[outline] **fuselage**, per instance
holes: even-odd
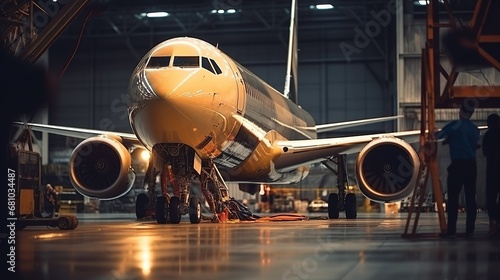
[[[312,116],[255,75],[233,60],[211,44],[198,39],[185,37],[171,39],[159,44],[146,54],[135,69],[130,81],[129,87],[130,101],[129,116],[131,127],[143,145],[150,150],[156,145],[162,143],[183,144],[192,148],[201,159],[213,159],[228,181],[249,182],[293,182],[299,180],[290,172],[284,174],[274,169],[273,160],[280,152],[272,147],[275,140],[301,140],[317,138]]]

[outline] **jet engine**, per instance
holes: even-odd
[[[125,146],[117,139],[112,136],[104,135],[90,138],[83,141],[75,148],[71,155],[69,164],[70,170],[70,180],[77,191],[86,196],[105,200],[116,198],[125,194],[131,189],[135,179],[135,174],[131,167],[131,155]]]
[[[406,142],[401,139],[390,136],[376,139],[367,144],[360,152],[356,161],[356,173],[360,191],[367,197],[372,200],[380,202],[393,202],[400,201],[410,196],[415,187],[419,172],[420,165],[420,161],[418,156],[414,149]]]

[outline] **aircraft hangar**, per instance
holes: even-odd
[[[203,221],[199,224],[159,225],[153,220],[136,220],[136,196],[143,191],[147,162],[132,152],[132,164],[137,176],[132,190],[121,198],[101,201],[87,198],[75,191],[69,178],[69,161],[72,151],[83,139],[33,131],[29,140],[41,160],[39,187],[45,191],[46,184],[57,185],[60,205],[59,215],[75,215],[79,221],[70,232],[49,226],[33,226],[16,232],[18,272],[21,280],[36,275],[43,279],[146,279],[170,278],[303,279],[373,279],[383,277],[402,277],[436,279],[496,279],[500,272],[494,264],[500,260],[498,239],[487,237],[488,223],[485,188],[485,158],[478,149],[477,214],[475,239],[443,240],[436,236],[443,228],[442,209],[435,204],[446,199],[446,168],[450,161],[447,148],[438,147],[437,174],[442,186],[437,200],[431,186],[422,197],[426,207],[418,210],[409,209],[410,199],[388,204],[371,202],[360,193],[356,185],[354,156],[346,157],[347,191],[357,194],[357,219],[328,219],[328,212],[311,213],[307,209],[313,200],[329,201],[328,194],[337,191],[339,169],[315,165],[300,183],[262,186],[256,194],[241,193],[237,184],[227,184],[232,195],[258,216],[272,217],[282,215],[278,222],[217,224]],[[436,103],[432,106],[434,125],[439,128],[458,117],[458,105],[469,99],[477,108],[472,119],[477,126],[485,126],[488,115],[500,112],[500,64],[498,20],[491,16],[500,11],[495,1],[479,0],[353,0],[307,1],[299,0],[296,7],[297,71],[295,75],[297,103],[312,115],[316,125],[398,115],[404,116],[395,120],[345,128],[318,135],[324,138],[402,131],[419,130],[429,117],[422,107],[426,76],[422,69],[431,60]],[[179,37],[195,37],[210,43],[279,91],[285,88],[292,12],[292,0],[236,0],[174,1],[92,0],[86,1],[38,0],[18,1],[8,0],[0,4],[0,32],[7,51],[47,70],[57,85],[55,92],[34,116],[19,116],[20,121],[99,130],[131,133],[128,108],[131,101],[128,89],[131,76],[138,63],[151,48],[168,39]],[[443,38],[471,22],[479,22],[481,27],[475,35],[480,51],[464,52],[453,58]],[[24,141],[22,129],[14,127],[8,132],[13,143]],[[422,235],[405,236],[412,222]],[[207,217],[211,209],[206,205],[202,209]],[[459,223],[464,223],[464,214],[459,216]],[[422,243],[416,248],[414,239]]]

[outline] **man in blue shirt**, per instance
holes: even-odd
[[[456,234],[456,226],[458,215],[458,205],[459,197],[462,187],[464,188],[466,207],[466,237],[472,237],[475,229],[475,223],[477,211],[476,198],[476,179],[477,175],[476,154],[476,149],[478,148],[479,136],[479,129],[470,119],[475,109],[469,106],[463,105],[459,111],[460,118],[445,125],[436,135],[437,139],[445,139],[442,145],[449,144],[449,151],[451,159],[451,163],[448,168],[447,187],[448,198],[447,209],[447,230],[446,237],[454,237]]]

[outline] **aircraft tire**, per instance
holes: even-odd
[[[190,200],[189,211],[189,215],[190,221],[192,224],[196,224],[200,223],[201,219],[201,207],[200,198],[198,197],[191,197]]]
[[[137,219],[141,219],[145,217],[146,215],[146,210],[148,202],[148,196],[144,193],[142,193],[138,195],[136,199],[136,217]]]
[[[169,210],[167,201],[166,197],[162,195],[163,196],[158,196],[156,200],[155,211],[155,217],[158,224],[165,224],[167,221],[167,215]]]
[[[339,198],[337,193],[330,193],[328,197],[328,218],[331,219],[338,219],[339,217]]]
[[[171,197],[169,206],[170,222],[173,224],[179,224],[181,220],[181,216],[179,208],[180,204],[180,198],[176,196],[172,196],[174,197]]]
[[[356,219],[357,215],[357,208],[356,197],[354,193],[349,193],[346,195],[345,204],[345,214],[347,219]]]

